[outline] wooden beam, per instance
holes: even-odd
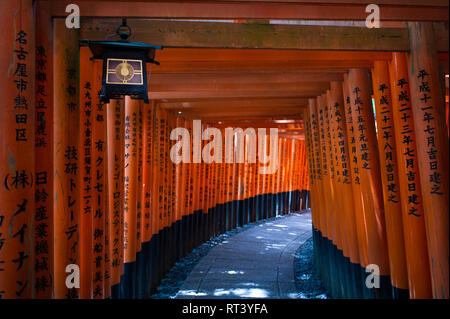
[[[440,6],[444,7],[449,6],[448,0],[375,0],[371,2],[379,5],[416,6]],[[299,3],[332,4],[367,4],[367,0],[227,0],[230,2],[269,2],[280,3],[284,2]],[[107,2],[159,2],[156,0],[97,0],[98,3],[102,1]],[[187,1],[171,0],[166,0],[166,2],[185,2]],[[209,2],[219,2],[223,0],[209,0]],[[79,0],[80,2],[85,1],[93,1],[91,0]]]
[[[204,73],[152,73],[149,80],[149,86],[151,87],[155,85],[169,85],[187,84],[191,85],[208,84],[222,84],[233,83],[237,84],[262,83],[289,83],[318,82],[343,81],[343,70],[321,72],[323,70],[311,71],[304,71],[300,70],[291,72],[280,72],[273,70],[274,71],[240,73],[236,74],[228,72]]]
[[[297,91],[279,90],[280,91],[268,90],[223,90],[219,91],[149,91],[149,98],[157,100],[164,99],[178,99],[183,100],[212,98],[216,99],[223,98],[252,98],[257,97],[276,98],[281,97],[304,98],[314,97],[321,93],[316,90],[306,90],[301,92]]]
[[[221,83],[184,84],[180,83],[176,84],[164,84],[154,83],[149,86],[149,92],[162,92],[172,93],[181,91],[190,92],[193,94],[196,92],[201,93],[205,93],[209,92],[214,93],[219,93],[225,91],[236,91],[237,94],[247,91],[280,92],[292,91],[305,92],[316,92],[319,94],[329,89],[329,82],[302,82],[298,83]]]
[[[168,1],[136,2],[118,1],[111,5],[106,5],[101,1],[78,1],[82,16],[125,17],[172,18],[217,19],[266,19],[311,20],[365,20],[368,15],[365,11],[367,4],[350,4],[344,5],[340,3],[306,3],[284,2],[279,3],[267,2],[205,1],[200,2],[188,1]],[[420,6],[388,5],[380,4],[380,19],[384,21],[448,21],[448,11],[438,6]],[[68,1],[52,0],[51,15],[57,17],[64,17],[68,14],[64,11]]]
[[[252,48],[275,49],[303,49],[326,50],[364,50],[387,51],[409,51],[408,28],[372,28],[347,26],[283,25],[273,24],[202,22],[154,20],[144,19],[129,19],[127,23],[133,28],[133,41],[156,44],[166,47],[205,48]],[[118,19],[92,18],[82,18],[81,29],[81,37],[94,40],[105,39],[106,36],[114,33],[119,23]],[[438,42],[438,51],[448,51],[448,30],[440,28],[436,32],[436,38],[442,40]]]
[[[174,109],[183,111],[184,109],[195,108],[219,108],[236,107],[245,109],[245,108],[269,106],[274,107],[284,106],[301,107],[308,104],[308,100],[303,98],[263,98],[258,99],[223,99],[215,100],[211,99],[205,100],[188,101],[172,102],[160,102],[160,107],[167,109]]]

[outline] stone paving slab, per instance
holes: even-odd
[[[294,259],[297,248],[312,236],[311,216],[309,212],[294,214],[275,219],[259,225],[237,234],[214,248],[201,260],[184,282],[175,298],[181,299],[216,298],[297,298],[297,291],[295,286],[294,265]]]

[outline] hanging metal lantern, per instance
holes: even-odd
[[[131,42],[127,40],[131,34],[131,29],[126,23],[126,19],[123,19],[122,24],[118,28],[113,36],[118,36],[122,39],[115,41],[102,41],[80,40],[80,44],[89,46],[93,55],[93,59],[99,59],[103,60],[102,87],[100,94],[100,102],[109,103],[110,99],[118,99],[126,95],[134,99],[142,99],[145,103],[149,103],[148,94],[148,85],[147,78],[146,63],[153,63],[159,65],[154,59],[156,49],[162,49],[162,46],[143,44],[145,43]]]

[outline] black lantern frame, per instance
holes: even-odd
[[[143,44],[145,43],[129,42],[127,39],[131,33],[131,29],[126,24],[126,19],[123,19],[122,25],[117,30],[115,35],[120,36],[122,40],[112,41],[102,41],[80,40],[80,44],[89,47],[93,55],[92,59],[99,59],[103,60],[102,76],[102,86],[99,97],[100,101],[105,103],[109,103],[110,99],[117,99],[127,95],[134,99],[142,99],[145,103],[149,104],[148,91],[148,83],[147,78],[146,63],[160,64],[154,60],[156,49],[162,49],[162,46]],[[127,27],[127,31],[123,30]]]

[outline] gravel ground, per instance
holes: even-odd
[[[328,299],[325,288],[323,286],[319,276],[315,270],[313,264],[313,238],[311,237],[298,248],[295,255],[294,264],[296,285],[299,299]]]
[[[189,254],[183,258],[173,266],[161,283],[157,288],[157,292],[150,297],[152,299],[170,299],[174,298],[182,285],[184,281],[202,258],[207,255],[210,250],[222,242],[239,233],[247,230],[260,224],[280,218],[284,218],[290,215],[285,215],[259,221],[239,227],[233,230],[227,232],[209,240],[196,248]],[[296,285],[299,290],[298,298],[327,298],[324,290],[319,280],[312,267],[312,238],[306,242],[296,251],[295,262]]]

